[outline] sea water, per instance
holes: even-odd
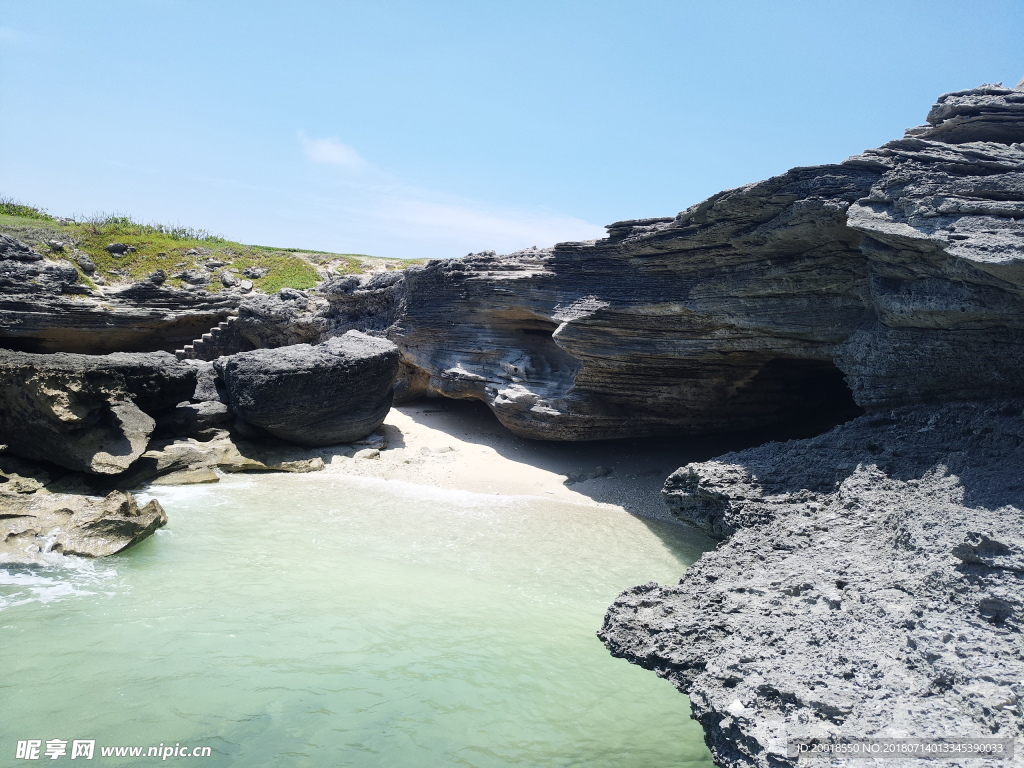
[[[160,762],[243,767],[603,766],[649,768],[712,765],[698,725],[689,718],[688,700],[654,674],[610,656],[595,635],[608,605],[621,590],[650,580],[673,583],[709,543],[681,527],[637,519],[616,508],[571,505],[529,497],[490,496],[323,473],[316,475],[235,475],[213,485],[152,489],[169,514],[169,526],[123,554],[96,561],[70,559],[45,567],[0,569],[0,766],[42,764],[15,759],[19,741],[39,740],[41,761],[48,740],[68,741],[66,761],[75,740],[96,742],[92,765],[154,765]],[[209,758],[147,757],[148,748],[209,748]],[[100,756],[110,746],[143,746],[142,757]]]

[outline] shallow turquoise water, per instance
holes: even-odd
[[[99,746],[176,744],[212,747],[213,756],[196,762],[206,766],[568,766],[711,766],[710,759],[685,697],[651,673],[610,656],[594,635],[611,600],[625,587],[651,580],[674,582],[701,551],[684,528],[639,521],[622,512],[530,499],[433,490],[400,483],[322,475],[230,476],[217,485],[154,490],[171,517],[169,527],[121,556],[51,569],[0,571],[0,765],[35,764],[14,759],[18,739],[96,739],[96,765],[152,765],[160,759],[100,757]]]

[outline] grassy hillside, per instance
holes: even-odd
[[[204,289],[214,292],[223,288],[218,276],[225,268],[243,279],[252,279],[255,289],[269,294],[286,287],[301,289],[313,288],[326,274],[360,274],[368,271],[402,269],[427,260],[388,259],[359,254],[339,254],[288,248],[246,245],[186,227],[139,223],[127,217],[103,215],[77,220],[52,216],[41,209],[0,197],[0,232],[20,239],[51,258],[63,258],[76,265],[76,258],[85,253],[97,267],[92,277],[101,276],[108,286],[138,281],[159,269],[165,270],[168,285],[180,287],[186,284],[176,276],[187,270],[205,270],[208,262],[219,261],[225,264],[209,271],[211,279]],[[121,255],[109,253],[106,247],[113,243],[123,244],[135,249]],[[249,267],[267,271],[263,277],[249,278],[242,274]],[[96,282],[78,266],[82,284],[94,286]]]

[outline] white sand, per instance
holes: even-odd
[[[705,460],[730,449],[742,447],[743,442],[690,438],[569,443],[528,440],[512,435],[481,403],[445,400],[433,400],[393,408],[381,429],[388,443],[375,458],[353,458],[353,454],[363,446],[320,449],[328,471],[483,493],[536,496],[573,503],[611,505],[643,517],[671,519],[659,492],[667,475],[689,461]],[[592,473],[600,467],[612,470],[606,476],[566,483],[572,477]]]

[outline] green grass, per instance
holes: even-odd
[[[45,220],[52,220],[52,217],[47,214],[43,211],[32,206],[27,205],[8,197],[0,197],[0,214],[8,215],[23,218]]]
[[[74,263],[75,256],[82,252],[88,255],[107,284],[122,284],[139,281],[161,268],[167,275],[167,286],[183,287],[186,283],[174,276],[186,270],[203,270],[208,261],[224,261],[225,265],[208,272],[211,281],[204,288],[215,293],[223,288],[219,278],[222,271],[231,268],[239,279],[248,279],[242,273],[248,266],[267,269],[266,276],[252,280],[255,289],[269,294],[286,287],[302,290],[313,288],[321,281],[319,269],[326,273],[360,274],[377,269],[393,270],[424,263],[426,259],[406,260],[375,257],[363,254],[337,254],[310,250],[247,245],[232,241],[206,231],[177,225],[145,224],[123,215],[98,215],[77,222],[52,216],[41,209],[0,196],[0,232],[22,240],[51,258],[64,258]],[[105,248],[112,243],[131,245],[135,251],[119,256],[109,253]],[[94,288],[94,282],[79,268],[81,283]],[[49,244],[51,240],[64,243],[64,251],[55,251]]]

